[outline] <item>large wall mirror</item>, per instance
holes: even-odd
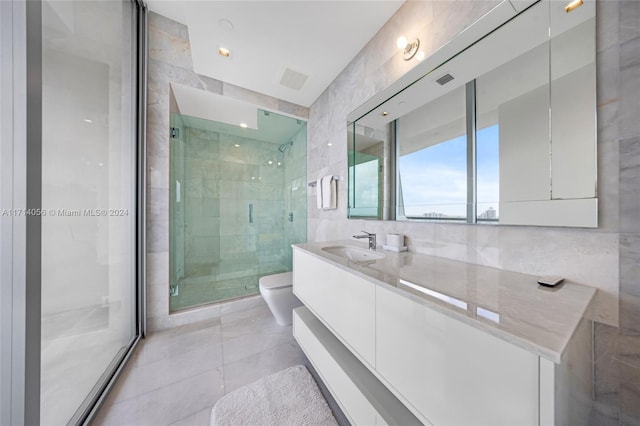
[[[349,217],[388,220],[412,220],[525,225],[597,227],[596,158],[595,0],[585,0],[581,6],[567,13],[563,2],[540,0],[485,35],[480,40],[448,54],[449,59],[385,100],[352,119],[348,127]]]

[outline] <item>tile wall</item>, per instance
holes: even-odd
[[[219,156],[219,134],[192,128],[185,128],[185,136],[184,174],[182,178],[182,189],[184,196],[184,277],[211,275],[213,266],[220,261],[220,235],[219,231],[220,215],[220,197],[218,180],[220,176],[220,166],[217,160]]]
[[[346,180],[339,181],[339,209],[331,211],[321,211],[315,208],[315,191],[310,191],[308,197],[309,214],[308,241],[344,239],[363,229],[377,233],[400,232],[408,235],[408,245],[413,251],[531,274],[557,274],[600,289],[595,310],[595,370],[597,403],[593,418],[593,425],[620,424],[640,424],[640,119],[640,2],[597,0],[598,182],[600,227],[592,230],[531,227],[487,226],[348,220],[346,209]],[[310,108],[308,169],[310,178],[331,173],[346,176],[346,115],[407,71],[408,64],[403,61],[395,46],[395,39],[402,34],[417,34],[421,40],[427,40],[428,55],[495,5],[492,1],[406,2],[315,102]]]
[[[282,271],[283,243],[282,220],[284,216],[285,204],[282,194],[285,171],[284,165],[276,165],[281,156],[277,145],[231,135],[222,134],[191,128],[186,130],[186,148],[184,186],[185,196],[185,277],[209,276],[216,280],[225,280],[243,276]],[[249,205],[254,206],[255,224],[250,223],[248,217]]]

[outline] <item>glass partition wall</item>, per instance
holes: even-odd
[[[138,50],[137,29],[140,10],[136,2],[126,1],[42,1],[42,135],[41,330],[40,424],[82,424],[140,332],[137,319],[137,252],[138,112]]]
[[[257,129],[245,128],[177,113],[171,114],[170,252],[170,310],[174,311],[204,304],[255,294],[259,292],[258,279],[262,276],[292,270],[292,244],[306,241],[306,122],[264,110],[257,110]]]

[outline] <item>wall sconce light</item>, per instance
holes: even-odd
[[[420,46],[420,42],[418,38],[414,38],[413,40],[409,41],[403,35],[397,39],[397,48],[404,49],[403,54],[403,58],[407,61],[413,58],[418,52]]]
[[[565,11],[568,13],[580,6],[583,5],[583,0],[574,0],[565,6]]]

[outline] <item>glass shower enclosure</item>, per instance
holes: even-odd
[[[259,293],[258,280],[261,276],[292,270],[292,244],[306,241],[306,211],[307,207],[306,184],[306,122],[264,110],[257,110],[257,129],[246,128],[177,113],[171,113],[170,191],[170,312]]]

